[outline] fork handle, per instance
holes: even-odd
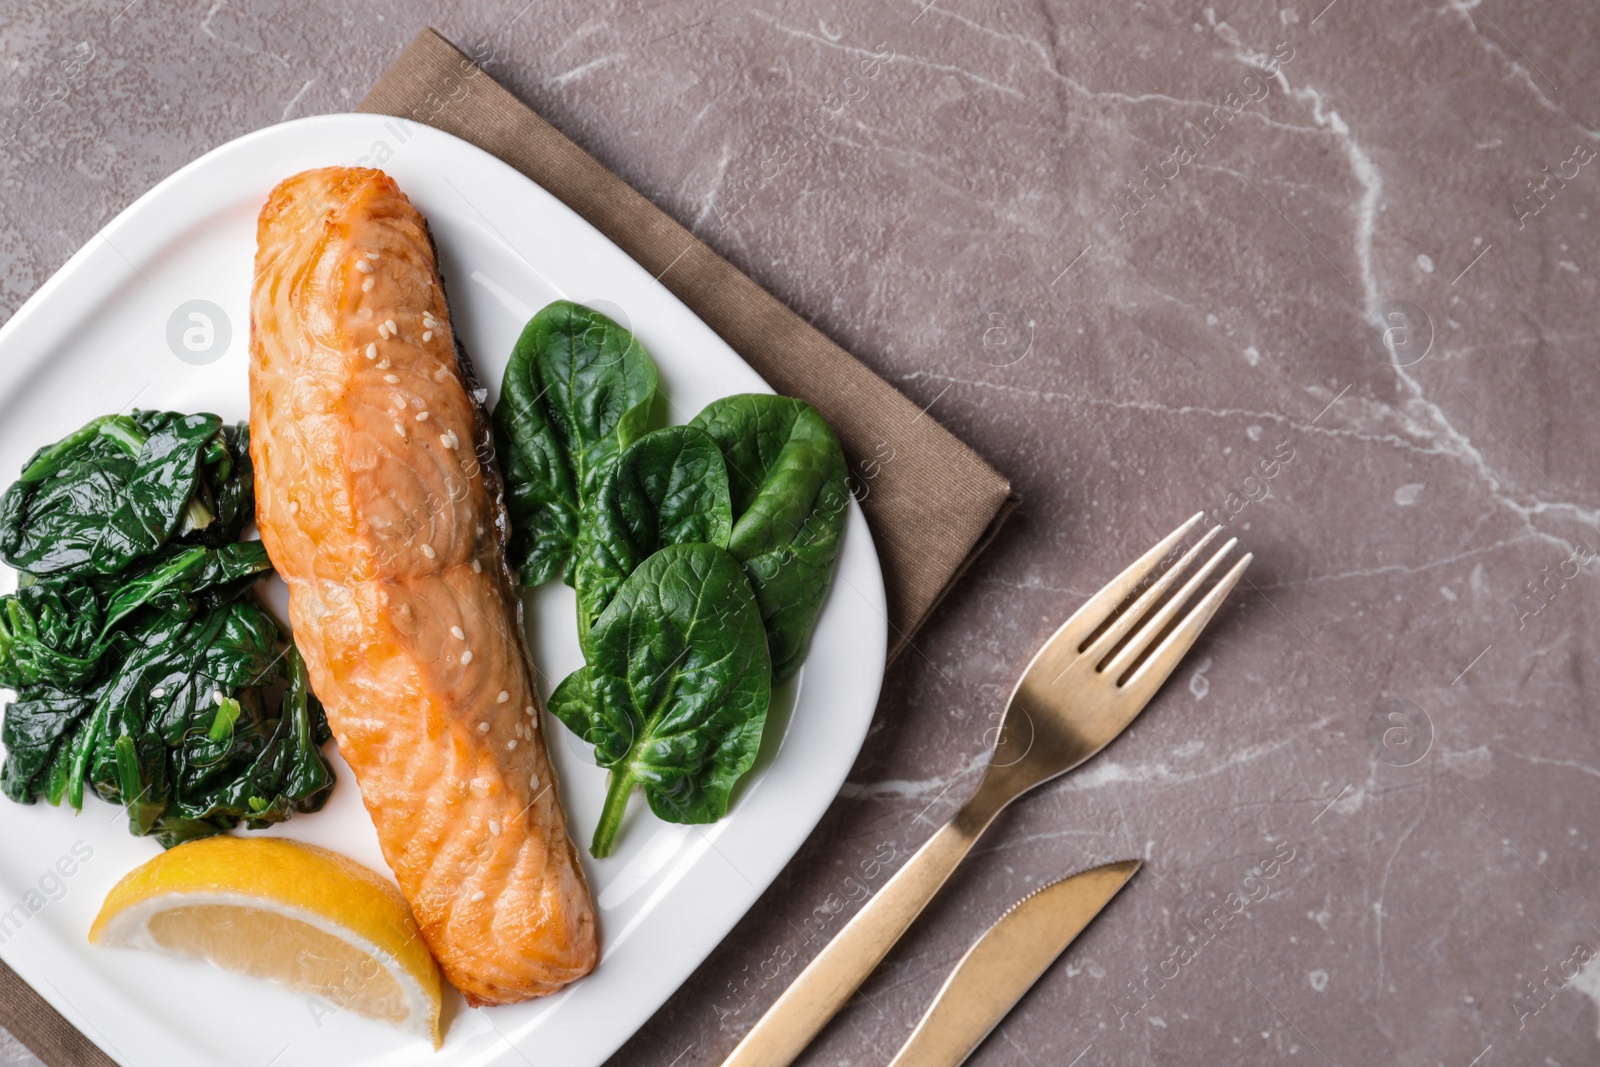
[[[788,1067],[865,981],[928,904],[997,813],[999,807],[985,802],[981,791],[936,832],[822,950],[769,1009],[723,1063],[722,1067]]]

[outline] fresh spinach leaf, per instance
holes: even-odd
[[[573,551],[584,506],[591,500],[620,452],[645,432],[658,379],[654,363],[629,331],[596,311],[568,301],[556,301],[537,313],[519,336],[503,380],[502,392],[493,414],[497,452],[505,475],[506,501],[512,524],[508,556],[524,585],[537,585],[558,576],[573,582]]]
[[[569,729],[580,737],[586,738],[595,716],[594,702],[590,680],[590,668],[585,665],[567,676],[554,690],[546,703],[547,709]]]
[[[664,821],[708,824],[726,815],[731,790],[755,759],[769,704],[772,680],[766,640],[755,600],[742,567],[726,550],[707,543],[669,545],[649,557],[625,580],[591,632],[593,658],[587,669],[591,700],[563,706],[587,713],[578,731],[594,747],[597,761],[612,772],[608,793],[590,851],[598,858],[610,854],[632,788],[642,786],[652,810]]]
[[[691,423],[716,440],[726,460],[735,521],[727,548],[748,571],[768,636],[775,680],[791,677],[803,661],[833,574],[848,513],[847,467],[839,441],[821,414],[803,400],[760,393],[726,397],[709,404]]]
[[[580,644],[588,651],[588,633],[624,581],[645,559],[666,545],[699,542],[726,547],[733,525],[726,464],[716,443],[702,431],[685,425],[652,430],[624,450],[583,513],[576,548],[575,586],[578,602]]]

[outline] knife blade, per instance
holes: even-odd
[[[1080,872],[1038,889],[1008,911],[967,951],[889,1067],[958,1067],[974,1051],[1073,940],[1122,889],[1142,864],[1137,860],[1125,860]]]

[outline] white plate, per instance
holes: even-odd
[[[878,697],[887,642],[882,576],[862,513],[853,504],[836,579],[800,679],[776,695],[762,757],[725,821],[700,829],[657,822],[636,796],[614,857],[585,864],[599,910],[603,953],[597,972],[552,998],[508,1007],[472,1011],[452,992],[443,1051],[317,1001],[195,962],[87,945],[86,931],[106,891],[128,870],[159,852],[154,842],[129,836],[121,810],[90,797],[83,812],[0,801],[0,957],[116,1059],[126,1065],[347,1064],[599,1064],[644,1022],[723,938],[801,845],[841,786],[864,737]],[[257,213],[273,183],[304,168],[335,164],[378,165],[392,174],[433,226],[456,323],[484,382],[495,394],[515,337],[533,311],[559,296],[598,305],[630,326],[655,358],[677,423],[720,395],[771,389],[715,334],[641,267],[552,196],[491,155],[432,128],[377,116],[339,115],[302,119],[243,137],[193,162],[140,198],[71,259],[0,331],[0,483],[8,483],[33,451],[99,414],[137,407],[217,412],[230,421],[247,417],[248,297]],[[339,782],[328,808],[268,832],[325,845],[387,872],[350,770],[338,760]],[[579,663],[571,591],[558,584],[529,599],[530,639],[544,692]],[[574,838],[585,845],[603,802],[604,775],[565,728],[547,716],[548,736]],[[210,324],[215,360],[198,366],[177,358],[167,338],[175,312],[193,300],[212,302],[227,321]],[[208,347],[206,324],[183,311],[175,319],[178,351]]]

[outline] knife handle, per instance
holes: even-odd
[[[788,1067],[848,1001],[936,894],[999,810],[983,789],[935,833],[821,951],[754,1026],[724,1062],[722,1067]]]

